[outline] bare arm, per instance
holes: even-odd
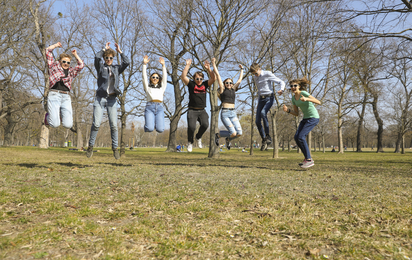
[[[160,56],[159,61],[162,65],[162,77],[161,88],[164,92],[166,90],[167,84],[167,72],[164,58]]]
[[[293,110],[289,109],[286,105],[283,105],[283,111],[291,114],[295,116],[298,116],[299,115],[299,111],[297,106],[295,105],[293,105]]]
[[[216,76],[213,71],[212,71],[210,67],[210,63],[207,61],[205,61],[204,65],[210,76],[209,80],[208,81],[208,86],[211,86],[214,82],[216,80]]]
[[[147,73],[146,71],[147,65],[150,60],[148,56],[146,54],[144,57],[142,69],[142,78],[144,89],[147,93],[148,89],[148,84]]]
[[[218,93],[221,94],[223,93],[224,89],[224,85],[221,79],[221,77],[218,71],[216,64],[216,59],[214,58],[212,58],[212,63],[214,71],[214,72],[216,75],[218,82],[219,86]]]
[[[235,83],[234,87],[235,91],[237,91],[243,78],[243,71],[244,73],[243,68],[243,67],[240,63],[239,65],[240,71],[240,75],[238,81]]]
[[[300,100],[306,102],[304,101],[309,101],[316,104],[321,105],[321,102],[317,99],[311,95],[307,96],[309,97],[303,97],[305,96],[301,95]]]
[[[186,85],[188,85],[190,80],[189,79],[187,76],[187,74],[191,65],[192,61],[191,59],[187,59],[186,61],[186,65],[182,73],[181,78],[182,82]]]

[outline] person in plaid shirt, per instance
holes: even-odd
[[[49,88],[50,88],[47,100],[47,109],[48,111],[45,115],[44,124],[53,127],[59,127],[61,122],[62,126],[70,129],[73,125],[73,121],[71,99],[70,95],[71,85],[73,80],[83,68],[84,64],[78,55],[76,50],[72,50],[72,53],[75,57],[77,61],[76,67],[70,67],[71,60],[71,56],[65,53],[61,54],[58,61],[55,61],[52,54],[53,50],[58,47],[62,47],[62,44],[59,42],[46,48],[46,56],[48,65],[49,77]]]

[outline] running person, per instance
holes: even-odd
[[[46,56],[48,65],[49,79],[49,88],[50,88],[47,99],[47,108],[48,112],[45,114],[44,123],[54,128],[59,127],[61,122],[63,127],[70,129],[73,125],[73,119],[70,92],[71,88],[71,84],[73,80],[83,68],[84,64],[78,55],[76,50],[72,50],[72,53],[77,60],[77,64],[74,68],[70,67],[71,61],[71,55],[63,53],[59,55],[59,60],[55,61],[52,54],[53,50],[58,47],[62,48],[62,44],[59,42],[46,48]]]
[[[210,85],[214,84],[215,78],[215,73],[211,70],[209,61],[205,61],[204,66],[208,72],[210,77],[208,80],[203,81],[205,75],[200,71],[196,72],[193,77],[194,80],[190,80],[187,75],[192,62],[191,58],[186,60],[186,65],[182,73],[181,78],[183,83],[188,86],[189,92],[189,108],[187,112],[187,117],[188,127],[187,131],[188,139],[188,144],[187,151],[192,153],[192,148],[194,133],[196,129],[196,122],[199,121],[200,127],[196,135],[196,138],[199,148],[202,148],[201,138],[207,129],[209,125],[209,117],[207,113],[204,108],[206,107],[206,92]]]
[[[238,81],[234,84],[231,78],[227,78],[223,83],[218,70],[215,62],[215,58],[212,58],[212,63],[214,70],[216,74],[219,85],[218,93],[222,103],[221,120],[227,129],[227,131],[221,131],[215,134],[215,144],[219,147],[219,138],[226,137],[226,146],[230,151],[230,141],[242,135],[242,129],[235,111],[235,101],[236,95],[235,93],[238,89],[242,80],[243,76],[243,66],[239,64],[240,71],[240,75]]]
[[[157,132],[162,133],[164,130],[164,109],[162,104],[163,100],[163,96],[166,89],[167,83],[167,73],[164,58],[160,57],[159,61],[162,65],[162,77],[157,73],[153,73],[150,77],[150,82],[148,85],[147,74],[147,65],[150,60],[148,56],[144,56],[142,74],[143,72],[143,83],[144,89],[147,95],[147,101],[144,114],[145,118],[145,122],[144,129],[145,132],[153,132],[155,128]]]
[[[275,83],[280,84],[281,88],[277,93],[281,96],[285,88],[285,83],[274,75],[271,71],[263,71],[257,63],[253,63],[250,68],[250,72],[254,75],[254,80],[258,90],[258,94],[259,98],[258,103],[256,114],[256,125],[258,129],[260,135],[262,139],[262,143],[261,150],[266,150],[267,146],[273,142],[269,134],[269,121],[267,117],[267,114],[272,106],[274,101],[274,92],[273,94],[271,83]],[[263,125],[261,124],[263,119]]]
[[[119,75],[127,68],[130,63],[128,58],[121,50],[119,45],[115,43],[116,50],[121,55],[121,65],[113,65],[113,60],[116,53],[113,49],[110,48],[110,42],[107,42],[105,48],[96,53],[94,63],[97,73],[97,81],[98,87],[93,107],[93,121],[90,134],[89,145],[86,155],[89,159],[93,154],[93,148],[102,119],[104,109],[106,109],[108,115],[111,134],[113,155],[114,155],[115,159],[120,159],[118,148],[117,108],[117,104],[116,97],[121,94],[119,87]]]
[[[299,125],[294,138],[298,147],[302,150],[302,152],[305,157],[303,163],[298,164],[303,168],[308,168],[314,166],[314,160],[312,160],[309,148],[306,141],[306,137],[309,133],[319,122],[319,116],[318,112],[313,103],[320,105],[321,103],[320,101],[309,94],[306,90],[310,82],[305,78],[300,79],[295,79],[290,81],[290,87],[293,94],[292,97],[293,110],[289,109],[286,105],[283,105],[283,110],[295,116],[299,115],[299,107],[303,113],[303,118]]]

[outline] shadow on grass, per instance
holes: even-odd
[[[125,166],[130,167],[134,166],[132,164],[128,164],[114,163],[103,162],[100,162],[96,164],[101,164],[115,166]]]
[[[14,166],[16,166],[30,168],[48,168],[47,166],[35,164],[33,163],[26,163],[16,164],[12,163],[8,163],[3,165]]]

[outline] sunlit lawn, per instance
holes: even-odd
[[[235,258],[264,259],[412,259],[412,151],[408,149],[405,155],[392,153],[393,149],[388,149],[386,153],[377,154],[367,149],[362,153],[351,152],[351,147],[345,154],[314,152],[315,166],[307,171],[298,167],[304,156],[294,152],[279,152],[280,159],[272,159],[272,151],[258,151],[252,156],[237,149],[222,152],[219,159],[207,159],[207,149],[194,149],[193,153],[164,153],[165,149],[141,148],[126,152],[126,156],[116,162],[109,149],[100,149],[89,160],[83,152],[59,148],[44,150],[31,147],[0,148],[0,259],[93,259],[231,259]]]

